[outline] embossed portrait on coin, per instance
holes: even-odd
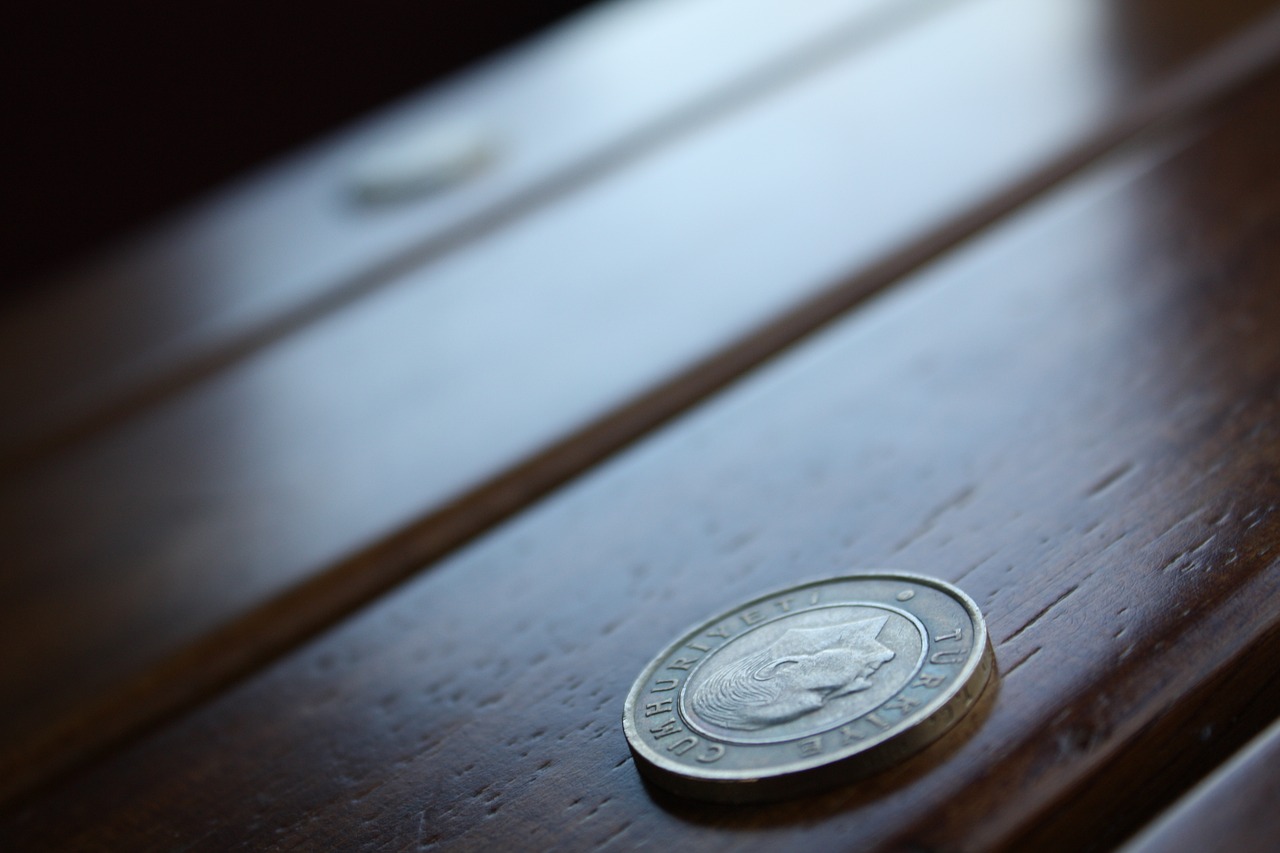
[[[874,672],[896,656],[894,652],[876,639],[889,617],[879,616],[831,625],[788,629],[766,648],[708,674],[689,695],[692,710],[703,719],[730,730],[753,731],[787,723],[815,712],[836,699],[871,688]]]

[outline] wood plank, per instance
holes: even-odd
[[[0,312],[0,461],[11,465],[56,447],[345,304],[382,284],[398,270],[415,266],[494,228],[753,94],[773,80],[802,74],[941,5],[937,0],[814,0],[783,14],[768,0],[629,0],[586,11],[540,39],[427,91],[220,193],[152,233],[36,289]],[[460,122],[479,126],[497,148],[490,166],[465,185],[422,201],[371,209],[351,202],[350,173],[368,150],[416,127]]]
[[[1157,822],[1124,847],[1124,853],[1171,853],[1229,849],[1235,853],[1266,853],[1275,849],[1280,839],[1280,814],[1275,806],[1280,800],[1280,726],[1279,722],[1272,725],[1222,767],[1180,800]]]
[[[468,4],[421,3],[416,0],[380,0],[352,15],[348,9],[311,5],[305,15],[289,3],[270,0],[223,0],[207,12],[135,5],[106,8],[46,3],[10,8],[2,53],[9,78],[22,83],[5,88],[6,161],[11,164],[0,201],[0,219],[5,220],[5,251],[0,256],[0,293],[32,284],[32,277],[131,233],[175,208],[372,111],[514,45],[588,5],[592,0],[488,0],[481,15]]]
[[[341,625],[202,708],[8,814],[8,843],[41,849],[367,846],[472,849],[662,845],[682,849],[1106,849],[1266,723],[1249,714],[1280,699],[1280,335],[1280,240],[1280,72],[1224,104],[1204,136],[1155,138],[1002,224]],[[995,645],[1000,684],[958,729],[895,770],[815,799],[747,809],[690,805],[642,786],[618,724],[622,701],[639,669],[683,627],[761,591],[861,567],[890,566],[956,581],[984,609]]]
[[[1100,8],[1064,1],[1032,9],[1015,0],[968,3],[813,76],[421,272],[291,336],[243,363],[0,484],[1,544],[17,568],[0,580],[0,673],[5,791],[18,790],[207,694],[391,587],[420,568],[941,249],[972,233],[1053,180],[1163,114],[1196,103],[1276,50],[1277,20],[1213,51],[1200,39],[1215,28],[1193,28],[1150,6],[1168,27],[1104,27]],[[1128,64],[1115,74],[1099,55],[1120,31],[1131,32],[1146,49],[1116,48]],[[968,57],[942,79],[927,60],[950,50]],[[864,134],[869,116],[880,116],[875,135]]]

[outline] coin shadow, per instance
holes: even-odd
[[[807,794],[798,790],[796,797],[776,802],[737,804],[714,803],[681,798],[642,778],[644,789],[654,804],[676,819],[695,825],[733,829],[755,829],[778,828],[815,821],[844,813],[853,812],[899,793],[954,761],[961,749],[983,728],[990,716],[1000,690],[998,674],[994,669],[987,684],[977,701],[959,721],[941,737],[914,755],[887,769],[854,779],[838,787]]]

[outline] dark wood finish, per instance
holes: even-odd
[[[0,467],[12,466],[51,451],[236,360],[384,285],[399,275],[497,227],[786,81],[801,77],[954,4],[933,0],[811,1],[780,15],[772,3],[719,0],[639,1],[595,10],[522,49],[427,92],[214,197],[152,233],[3,306],[0,325]],[[1127,105],[1140,83],[1156,83],[1162,75],[1256,19],[1267,0],[1228,0],[1209,9],[1198,3],[1143,0],[1073,4],[1052,1],[1038,16],[1044,24],[1013,25],[1028,47],[1050,39],[1043,26],[1057,27],[1064,37],[1038,55],[999,46],[1001,13],[986,10],[991,0],[971,0],[974,9],[945,9],[960,20],[945,29],[967,29],[968,43],[1006,51],[1003,57],[973,56],[960,42],[944,37],[916,67],[940,76],[982,74],[981,64],[1001,61],[1018,67],[1067,59],[1060,85],[1033,108],[1017,103],[995,117],[1002,139],[980,143],[996,152],[1023,141],[1020,114],[1041,115],[1054,102],[1062,112]],[[347,202],[345,172],[370,145],[412,124],[460,117],[493,122],[503,153],[477,181],[428,201],[369,212]],[[608,80],[608,86],[582,88],[583,80]],[[862,145],[862,136],[841,135],[849,146]],[[893,108],[881,98],[872,112]],[[960,64],[938,52],[954,50]]]
[[[24,271],[65,264],[111,236],[120,237],[175,206],[369,111],[552,23],[588,0],[486,0],[482,7],[464,0],[373,0],[360,4],[359,13],[335,3],[299,4],[293,0],[200,0],[179,4],[139,0],[90,5],[74,0],[47,0],[41,3],[9,4],[0,36],[0,71],[7,83],[0,98],[6,128],[0,218],[6,225],[0,263],[0,292],[31,283]]]
[[[1121,16],[1111,30],[1076,2],[1036,7],[1006,0],[967,4],[898,34],[891,43],[850,56],[512,226],[390,286],[18,474],[0,485],[0,509],[11,522],[1,543],[19,568],[0,582],[6,791],[19,788],[202,696],[338,618],[931,255],[974,232],[1062,175],[1168,112],[1188,108],[1250,70],[1278,42],[1275,22],[1202,57],[1200,35],[1165,39],[1134,26],[1149,43],[1145,60],[1113,75],[1098,52],[1134,21]],[[942,78],[929,60],[948,47],[973,59]],[[884,111],[874,138],[863,133],[876,108]],[[884,80],[895,80],[894,100],[886,101]],[[949,110],[963,103],[966,123]]]
[[[758,94],[765,81],[802,73],[940,4],[933,0],[814,1],[780,15],[775,4],[757,0],[635,0],[591,9],[535,41],[429,90],[222,192],[144,238],[17,299],[0,318],[0,462],[10,466],[61,445],[344,305],[393,278],[555,197],[733,104]],[[351,200],[349,172],[368,149],[412,126],[471,121],[491,130],[498,153],[490,166],[468,184],[417,202],[367,209]]]
[[[1280,723],[1276,723],[1255,739],[1226,765],[1187,794],[1155,824],[1124,848],[1125,853],[1196,853],[1200,851],[1219,850],[1235,853],[1267,853],[1275,850],[1280,840]]]
[[[1263,724],[1256,715],[1280,699],[1280,550],[1280,290],[1272,286],[1280,272],[1280,73],[1274,73],[1206,115],[1199,132],[1159,136],[1064,186],[793,351],[213,702],[9,814],[8,844],[21,848],[361,847],[435,849],[662,846],[683,849],[1075,849],[1112,845]],[[897,769],[822,797],[741,810],[677,802],[641,785],[619,729],[620,705],[634,675],[681,628],[760,590],[862,567],[891,566],[952,579],[976,598],[990,622],[1001,681],[957,730]]]

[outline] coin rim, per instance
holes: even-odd
[[[667,789],[684,796],[728,802],[751,802],[797,795],[815,787],[803,783],[810,780],[824,787],[851,780],[897,762],[929,745],[957,723],[982,695],[994,670],[994,656],[985,619],[973,599],[953,584],[934,577],[894,570],[875,570],[818,579],[785,586],[746,601],[687,627],[640,671],[624,703],[623,726],[628,745],[643,776]],[[876,738],[861,741],[849,750],[798,759],[766,770],[728,770],[688,767],[651,750],[634,725],[634,715],[642,689],[661,664],[692,636],[746,608],[784,594],[848,581],[899,580],[931,587],[957,600],[969,615],[974,628],[974,642],[967,660],[952,684],[928,702],[917,721],[903,729],[891,729]],[[954,712],[945,722],[938,718],[949,706]]]

